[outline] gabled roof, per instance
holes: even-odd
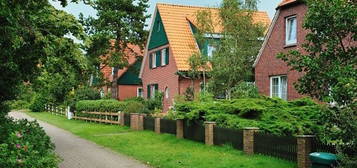
[[[156,7],[153,19],[155,19],[157,11],[158,13],[159,11],[164,27],[177,67],[179,71],[186,71],[190,69],[188,62],[189,57],[194,53],[200,51],[198,47],[194,36],[189,23],[196,24],[196,16],[197,12],[204,10],[209,10],[212,14],[212,18],[218,18],[219,11],[218,8],[213,8],[190,6],[167,4],[158,3]],[[253,15],[253,19],[257,22],[262,22],[263,24],[270,25],[270,20],[266,12],[257,12]],[[217,26],[215,29],[215,33],[223,31],[221,27]],[[214,22],[220,22],[216,19],[214,19]],[[150,32],[149,39],[151,35]],[[146,59],[144,56],[144,61]],[[141,70],[143,70],[143,65]]]

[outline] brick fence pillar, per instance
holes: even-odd
[[[205,129],[205,144],[209,146],[214,145],[214,127],[216,124],[217,123],[213,122],[206,121],[205,123],[204,121]]]
[[[312,148],[312,141],[315,136],[313,135],[300,135],[298,136],[297,137],[297,156],[298,168],[310,168],[311,164],[309,157],[310,152],[311,154]]]
[[[184,120],[180,119],[179,119],[177,120],[176,121],[176,137],[181,139],[182,138],[184,137],[184,131],[183,133],[184,127]]]
[[[131,113],[130,116],[130,128],[133,130],[139,130],[139,114],[135,113]]]
[[[119,125],[124,126],[125,124],[124,117],[125,113],[124,112],[120,112],[119,115]]]
[[[160,122],[161,118],[157,117],[155,119],[155,133],[160,134],[161,131],[159,130],[161,129],[160,126]]]
[[[245,127],[243,130],[243,151],[247,154],[249,155],[254,154],[254,133],[258,131],[260,129],[256,127]]]
[[[139,114],[138,117],[138,130],[144,130],[144,117],[147,115],[145,114]]]

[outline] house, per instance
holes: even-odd
[[[144,93],[144,97],[149,98],[154,97],[156,91],[162,92],[164,94],[163,103],[163,112],[167,112],[169,108],[174,104],[173,100],[176,95],[183,95],[189,87],[193,87],[195,91],[199,91],[203,80],[192,80],[180,74],[184,73],[190,70],[188,60],[194,53],[203,52],[208,56],[212,55],[214,48],[208,44],[198,44],[194,35],[196,21],[195,20],[197,12],[203,10],[209,10],[212,14],[212,18],[218,17],[218,8],[209,8],[167,4],[157,4],[153,17],[147,45],[144,54],[143,61],[140,72],[140,77],[142,80]],[[264,23],[271,23],[266,12],[254,12],[253,19],[261,21]],[[219,33],[219,26],[214,28],[214,32],[209,32],[215,34]]]
[[[300,98],[304,95],[300,95],[294,87],[294,83],[304,74],[293,70],[283,61],[277,58],[276,57],[278,53],[286,53],[290,50],[297,50],[304,52],[302,45],[305,41],[305,37],[308,32],[303,27],[303,23],[304,17],[307,11],[307,5],[298,0],[283,0],[276,9],[276,13],[273,20],[261,49],[253,66],[255,69],[255,81],[259,91],[261,94],[272,97],[278,97],[287,100],[291,100]]]
[[[128,66],[122,69],[118,69],[102,64],[100,68],[104,78],[107,81],[108,85],[101,87],[101,95],[106,95],[111,94],[112,98],[120,100],[124,100],[129,98],[138,97],[143,97],[143,93],[141,81],[139,77],[139,73],[142,61],[142,51],[139,46],[130,44],[128,44],[128,48],[125,51],[126,56],[128,61]]]

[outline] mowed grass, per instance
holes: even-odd
[[[164,134],[159,135],[149,131],[132,131],[127,127],[123,127],[116,125],[108,125],[93,123],[88,123],[83,121],[73,120],[68,120],[60,116],[55,116],[48,113],[36,113],[28,112],[27,114],[37,119],[48,123],[69,131],[83,138],[94,142],[99,145],[112,149],[114,151],[130,156],[144,163],[153,167],[168,168],[295,168],[297,164],[272,157],[260,155],[255,155],[251,156],[245,155],[242,151],[236,150],[228,146],[218,147],[220,146],[212,146],[210,147],[200,143],[182,139],[177,139],[174,135]]]

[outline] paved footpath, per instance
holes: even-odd
[[[64,161],[60,164],[60,168],[148,168],[147,166],[139,162],[121,154],[115,153],[105,148],[99,146],[89,141],[80,138],[74,135],[69,132],[51,125],[44,122],[38,121],[41,126],[43,127],[46,132],[51,138],[52,142],[54,142],[56,146],[56,151],[59,155]],[[22,119],[35,120],[22,112],[11,112],[9,115],[17,119]]]

